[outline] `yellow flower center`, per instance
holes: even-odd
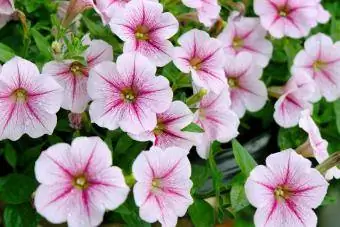
[[[149,30],[146,26],[142,25],[138,25],[136,29],[135,36],[138,40],[149,40]]]
[[[289,8],[286,7],[288,6],[283,6],[279,8],[278,11],[279,15],[282,17],[287,17],[289,13]]]
[[[278,186],[274,191],[274,195],[276,199],[276,200],[280,201],[285,200],[289,198],[291,194],[290,189],[285,186]]]
[[[194,70],[199,70],[201,67],[202,60],[201,59],[197,57],[193,57],[190,61],[190,64]]]
[[[127,102],[131,103],[134,102],[136,100],[136,96],[135,92],[132,89],[128,88],[122,91],[122,97],[126,103]]]
[[[281,17],[286,17],[287,16],[287,12],[283,11],[280,11],[279,14]]]
[[[232,45],[234,49],[239,49],[243,47],[244,43],[243,39],[238,37],[235,37],[233,41]]]
[[[23,102],[25,102],[27,100],[28,96],[27,91],[25,89],[21,88],[18,89],[13,92],[13,95],[16,101]]]
[[[319,60],[318,60],[313,63],[313,67],[314,71],[319,71],[323,69],[327,64]]]
[[[76,61],[72,63],[70,69],[70,70],[74,76],[83,76],[84,74],[83,72],[84,66],[79,62]]]
[[[152,188],[155,189],[159,189],[161,187],[161,183],[160,179],[155,178],[154,180],[153,178],[152,184]]]
[[[80,175],[80,176],[74,178],[73,182],[73,186],[76,188],[80,190],[82,190],[86,189],[89,185],[87,180],[85,176],[84,175]]]
[[[238,83],[239,83],[237,79],[238,78],[233,77],[229,77],[228,80],[228,84],[230,88],[233,88],[238,87]]]
[[[161,121],[157,122],[157,124],[154,130],[153,131],[155,135],[159,135],[163,133],[165,129],[165,125],[161,122],[159,122]]]

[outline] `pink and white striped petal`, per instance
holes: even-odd
[[[260,226],[316,226],[317,222],[316,216],[312,209],[317,208],[321,203],[327,192],[328,184],[322,175],[315,169],[311,168],[311,162],[299,155],[292,149],[289,149],[284,151],[273,154],[267,157],[266,162],[266,166],[260,165],[254,168],[246,182],[245,187],[246,196],[251,204],[257,208],[254,218],[255,225]]]
[[[163,13],[163,6],[159,3],[155,1],[133,0],[126,4],[123,10],[112,17],[110,24],[111,30],[121,39],[125,42],[123,50],[126,53],[135,51],[145,56],[154,62],[158,66],[163,66],[171,62],[173,46],[171,42],[167,40],[177,33],[179,25],[175,17],[169,13]]]
[[[261,67],[266,67],[268,64],[273,52],[273,46],[271,42],[265,38],[267,33],[265,29],[261,26],[259,18],[243,17],[239,18],[238,12],[232,12],[232,13],[228,20],[228,25],[218,37],[218,39],[222,42],[224,49],[225,53],[231,55],[236,55],[241,52],[245,52],[249,53],[253,56],[253,60]]]
[[[172,98],[172,92],[168,80],[161,76],[155,76],[156,68],[147,58],[137,53],[126,53],[117,58],[117,64],[106,62],[99,64],[90,72],[90,78],[88,84],[88,90],[90,97],[94,100],[90,107],[90,112],[91,120],[99,125],[113,130],[120,126],[125,131],[133,134],[137,134],[154,129],[156,125],[156,114],[164,111],[170,106]]]
[[[179,37],[178,43],[182,46],[174,48],[174,63],[178,69],[185,73],[191,72],[191,75],[194,83],[198,86],[214,92],[218,93],[226,87],[226,80],[224,76],[223,68],[225,59],[221,44],[217,39],[210,38],[208,33],[197,29],[193,29]]]
[[[157,124],[156,128],[152,131],[143,132],[143,133],[135,135],[136,134],[128,134],[134,139],[140,141],[152,141],[154,146],[164,149],[175,146],[189,151],[195,142],[194,133],[186,132],[181,131],[183,128],[191,123],[193,119],[193,114],[187,106],[183,102],[179,101],[174,101],[171,105],[169,109],[164,112],[157,115]]]
[[[104,214],[106,210],[113,210],[123,203],[127,197],[129,189],[125,182],[122,172],[118,167],[111,167],[112,163],[112,155],[106,144],[98,137],[78,137],[72,142],[71,146],[64,144],[57,144],[44,151],[38,159],[35,168],[35,172],[37,179],[41,184],[36,191],[34,203],[38,212],[50,222],[57,224],[67,221],[69,226],[97,226],[102,222]]]
[[[142,219],[148,222],[152,223],[158,220],[163,226],[172,226],[176,225],[178,217],[184,216],[188,208],[193,202],[190,192],[192,185],[190,178],[191,172],[191,168],[190,163],[187,157],[187,151],[177,147],[174,147],[163,150],[157,147],[154,147],[147,151],[142,152],[136,159],[132,168],[134,176],[137,182],[134,187],[134,196],[136,204],[140,207],[139,213]]]
[[[57,122],[56,112],[60,109],[63,89],[50,77],[46,76],[41,76],[37,67],[32,63],[19,57],[15,57],[4,64],[0,76],[0,111],[3,117],[0,120],[0,124],[1,128],[0,133],[0,139],[6,139],[17,140],[25,133],[34,138],[40,137],[44,134],[52,134]]]

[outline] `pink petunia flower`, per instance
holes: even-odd
[[[318,162],[321,163],[326,160],[329,156],[328,149],[327,151],[328,146],[328,142],[322,138],[319,129],[313,120],[310,115],[310,110],[306,110],[301,113],[301,117],[299,121],[299,127],[303,129],[307,134],[308,132],[308,137],[309,145],[313,154],[313,155]],[[329,180],[333,178],[339,179],[340,177],[340,170],[336,167],[332,168],[326,172],[325,177]]]
[[[93,101],[90,107],[90,111],[91,121],[102,127],[113,130],[119,127],[124,131],[134,134],[138,134],[147,131],[151,131],[156,127],[157,121],[156,114],[164,112],[170,107],[173,95],[172,91],[169,85],[169,81],[163,76],[155,76],[156,68],[147,58],[137,53],[127,53],[118,57],[117,64],[110,62],[103,62],[97,65],[94,69],[90,71],[90,77],[88,83],[88,92]]]
[[[188,208],[193,202],[190,192],[192,185],[192,181],[190,180],[191,172],[191,168],[190,163],[187,157],[188,152],[180,148],[174,147],[163,150],[157,147],[153,147],[149,151],[145,151],[140,154],[133,163],[132,170],[136,183],[133,189],[134,198],[137,206],[140,206],[139,214],[142,219],[150,223],[158,221],[165,227],[176,226],[177,218],[184,216]]]
[[[283,92],[275,104],[274,120],[282,127],[287,128],[293,127],[297,125],[299,121],[302,111],[306,109],[312,110],[312,106],[311,101],[315,93],[315,85],[311,78],[307,75],[303,73],[294,74],[289,80],[283,90]]]
[[[323,8],[322,3],[321,5],[321,0],[316,0],[318,4],[317,7],[317,12],[318,10],[317,17],[317,22],[320,23],[325,24],[330,20],[331,16],[329,12]]]
[[[178,42],[182,47],[175,47],[173,60],[176,67],[185,73],[191,73],[194,84],[205,89],[218,93],[226,87],[226,80],[223,69],[225,61],[222,45],[217,39],[209,37],[209,34],[204,31],[193,29],[179,37]]]
[[[245,187],[246,196],[251,204],[257,208],[254,218],[255,225],[259,227],[274,227],[278,226],[283,227],[287,227],[291,226],[298,227],[316,227],[317,223],[317,217],[312,209],[317,208],[322,202],[327,192],[328,184],[322,175],[315,169],[311,168],[311,162],[299,155],[292,149],[273,154],[267,157],[266,162],[266,166],[260,165],[254,168],[246,182]]]
[[[66,13],[63,19],[62,24],[64,27],[68,27],[79,14],[88,9],[94,8],[95,10],[96,8],[93,0],[70,0],[67,8]]]
[[[111,30],[121,39],[125,42],[123,49],[124,53],[137,51],[151,60],[158,66],[163,66],[167,64],[171,61],[172,55],[173,45],[168,39],[178,32],[179,23],[171,13],[163,13],[163,5],[157,2],[141,0],[133,0],[125,5],[125,9],[121,10],[121,12],[114,15],[113,16],[110,23]]]
[[[239,17],[237,12],[232,12],[228,20],[228,24],[221,34],[217,38],[223,43],[225,54],[236,55],[241,52],[247,52],[253,55],[253,60],[261,67],[266,67],[268,64],[273,52],[273,46],[271,42],[265,38],[267,33],[265,29],[261,26],[259,18],[243,17]]]
[[[318,22],[324,23],[325,21],[324,15],[320,14],[321,13],[320,8],[320,1],[313,0],[309,1],[276,0],[254,0],[254,9],[256,14],[260,16],[262,26],[267,30],[268,30],[270,34],[276,38],[281,38],[287,36],[293,38],[300,38],[308,35],[311,29],[316,26]]]
[[[103,23],[105,24],[109,23],[112,17],[117,13],[124,9],[126,4],[132,0],[96,0],[95,3],[97,12],[98,10],[100,15],[101,15]],[[148,0],[151,1],[158,2],[158,0]]]
[[[90,45],[87,49],[84,54],[84,56],[87,62],[87,66],[82,65],[80,62],[74,60],[52,61],[44,65],[42,72],[43,74],[53,76],[58,82],[65,90],[62,106],[64,109],[69,110],[74,113],[80,113],[84,112],[87,106],[90,99],[87,93],[87,84],[89,71],[96,65],[104,61],[113,61],[113,54],[112,47],[107,43],[101,40],[89,40],[86,35],[83,40],[84,45]]]
[[[0,14],[11,15],[14,11],[15,7],[14,6],[14,0],[0,0]]]
[[[0,138],[1,140],[5,139],[16,140],[26,133],[32,138],[36,138],[46,134],[52,134],[57,122],[57,118],[56,114],[60,108],[63,93],[63,89],[51,77],[45,76],[41,76],[37,66],[30,62],[19,57],[15,57],[3,65],[0,75],[0,112],[1,116],[0,123]]]
[[[225,143],[236,137],[238,135],[238,131],[239,121],[238,116],[234,112],[230,110],[231,103],[228,90],[226,88],[217,95],[217,94],[211,92],[206,95],[200,102],[194,118],[194,122],[200,126],[205,132],[197,134],[196,148],[197,152],[201,158],[207,159],[209,155],[210,147],[212,142],[216,140],[220,142]]]
[[[0,29],[6,25],[9,20],[10,22],[13,13],[15,12],[14,1],[15,0],[0,0]]]
[[[334,44],[330,37],[326,35],[320,33],[310,37],[306,40],[305,45],[305,49],[299,52],[294,60],[294,64],[292,68],[293,73],[305,73],[309,75],[314,81],[317,89],[314,100],[319,100],[321,96],[325,97],[327,101],[334,101],[340,97],[340,42]]]
[[[246,52],[242,52],[234,56],[226,56],[226,63],[224,68],[226,77],[228,81],[231,100],[231,109],[237,114],[239,118],[242,118],[247,110],[254,112],[258,111],[263,108],[267,100],[267,90],[265,84],[260,79],[263,70],[258,66],[254,63],[252,55]]]
[[[219,17],[220,12],[221,10],[221,6],[219,5],[217,0],[182,0],[183,4],[187,6],[188,7],[196,9],[197,11],[199,21],[208,27],[212,26],[214,23]]]
[[[126,184],[121,169],[117,167],[112,166],[112,157],[111,152],[105,143],[98,137],[79,137],[74,139],[71,145],[60,143],[50,147],[46,151],[42,152],[35,165],[35,171],[36,179],[41,183],[35,194],[34,204],[38,212],[50,222],[56,224],[67,222],[69,226],[97,226],[102,222],[105,211],[115,209],[125,201],[129,192],[129,188]]]
[[[185,127],[190,124],[193,120],[193,114],[186,104],[180,101],[174,101],[171,105],[169,109],[162,113],[157,114],[157,126],[151,131],[144,132],[137,135],[129,134],[132,138],[138,141],[152,141],[154,146],[160,147],[161,149],[165,149],[171,147],[178,147],[186,150],[190,150],[194,143],[194,138],[193,133],[180,131]]]

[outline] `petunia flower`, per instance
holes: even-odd
[[[199,21],[208,27],[212,26],[215,21],[219,18],[219,15],[221,10],[221,6],[219,5],[217,0],[182,0],[183,4],[187,6],[188,7],[196,9],[197,11]]]
[[[305,49],[300,51],[297,55],[294,60],[294,64],[292,68],[293,73],[305,73],[309,75],[314,81],[316,85],[317,91],[316,89],[315,100],[319,100],[321,96],[325,97],[327,101],[334,101],[340,97],[340,42],[334,45],[332,39],[326,35],[320,33],[310,37],[306,41],[304,45]]]
[[[60,108],[63,93],[63,89],[50,77],[41,75],[36,65],[26,60],[19,57],[15,57],[4,64],[0,74],[0,112],[1,116],[0,123],[0,139],[18,140],[25,133],[34,138],[47,134],[51,135],[56,125],[57,121],[56,114]]]
[[[0,29],[6,25],[10,20],[11,19],[11,15],[1,14],[0,15]]]
[[[313,106],[312,107],[311,101],[315,93],[315,85],[311,78],[307,75],[303,73],[295,73],[289,80],[283,90],[283,92],[275,104],[274,120],[282,127],[287,128],[293,127],[297,125],[299,121],[302,111],[307,109],[311,110]]]
[[[105,24],[109,23],[111,19],[116,13],[120,13],[120,11],[124,9],[126,4],[132,0],[96,0],[95,3],[97,11],[99,11],[100,16],[101,15],[103,23]],[[158,0],[148,0],[151,1],[158,2]]]
[[[268,64],[273,52],[273,46],[271,42],[265,38],[267,33],[265,29],[261,26],[259,18],[245,17],[239,17],[237,12],[232,12],[228,20],[228,24],[221,34],[217,38],[222,42],[224,49],[225,53],[231,55],[236,55],[241,52],[247,52],[252,54],[254,60],[258,65],[265,68]]]
[[[299,121],[299,127],[303,129],[307,134],[308,132],[308,144],[307,149],[311,148],[309,149],[312,151],[308,151],[306,152],[311,152],[313,156],[320,163],[321,163],[326,160],[329,156],[328,149],[327,151],[328,146],[328,142],[322,138],[319,129],[315,123],[310,115],[311,114],[309,110],[306,110],[301,113],[301,117]],[[340,177],[340,170],[336,167],[332,168],[326,172],[325,177],[329,180],[333,178],[339,179]]]
[[[195,29],[192,29],[181,36],[178,40],[180,47],[175,47],[173,60],[176,67],[184,73],[191,73],[192,78],[195,85],[212,91],[218,93],[226,87],[226,80],[223,69],[225,60],[221,42],[214,38],[211,38],[207,32]]]
[[[133,163],[132,170],[136,183],[133,189],[134,198],[137,206],[140,207],[139,214],[142,219],[150,223],[158,221],[165,227],[176,226],[177,218],[184,216],[188,208],[193,202],[190,192],[192,185],[192,181],[190,180],[191,172],[191,168],[190,163],[187,157],[188,152],[178,147],[173,147],[163,150],[157,147],[153,147],[149,151],[145,151],[140,154]]]
[[[155,66],[163,66],[167,64],[171,61],[172,55],[173,45],[168,39],[178,32],[179,23],[171,13],[163,13],[163,7],[160,3],[151,1],[141,0],[133,0],[125,5],[125,9],[122,9],[120,13],[116,13],[112,18],[110,24],[111,30],[121,39],[125,42],[123,49],[124,53],[136,51],[147,57],[157,65]]]
[[[283,227],[287,227],[291,226],[298,227],[316,227],[317,223],[317,217],[312,209],[317,208],[322,202],[327,192],[328,184],[322,175],[315,169],[311,168],[311,162],[299,155],[292,149],[290,149],[270,155],[266,160],[266,166],[260,165],[254,168],[246,182],[245,187],[246,196],[251,204],[257,208],[254,218],[255,225],[259,227],[274,227],[278,226]]]
[[[200,102],[194,118],[194,123],[198,124],[205,132],[197,134],[196,147],[197,152],[200,157],[206,159],[208,158],[210,149],[211,143],[216,140],[220,142],[225,143],[236,137],[238,135],[238,131],[239,121],[238,117],[230,108],[231,103],[228,90],[225,88],[218,95],[212,92],[208,93]]]
[[[272,0],[254,0],[254,8],[255,12],[260,18],[262,26],[275,38],[281,38],[287,36],[293,38],[300,38],[308,35],[311,29],[312,28],[316,27],[318,22],[324,23],[323,17],[320,13],[320,0],[318,1],[314,0],[310,1]]]
[[[12,16],[15,11],[14,0],[1,0],[0,3],[0,29],[6,25],[8,21],[10,21]]]
[[[50,222],[56,224],[62,223],[67,221],[68,225],[74,227],[93,226],[97,226],[103,221],[103,217],[106,210],[114,210],[125,201],[129,192],[129,188],[126,184],[121,169],[117,167],[112,166],[112,156],[111,152],[105,143],[98,137],[79,137],[74,139],[71,145],[60,143],[50,147],[45,151],[42,152],[35,165],[35,172],[36,178],[40,184],[35,194],[34,204],[39,214],[46,218]]]
[[[185,150],[190,150],[194,143],[194,138],[193,133],[180,131],[185,127],[190,124],[193,120],[193,114],[187,105],[180,101],[174,101],[171,105],[169,109],[162,113],[156,114],[157,118],[157,126],[151,131],[144,132],[140,134],[129,134],[132,138],[138,141],[152,141],[154,146],[160,147],[161,149],[165,149],[171,147],[177,147],[181,148]]]
[[[102,62],[90,71],[90,77],[88,83],[88,92],[93,101],[90,106],[90,113],[91,121],[102,127],[113,130],[119,127],[124,131],[134,134],[138,134],[147,131],[151,131],[156,127],[157,121],[156,114],[164,112],[170,107],[173,95],[172,91],[169,85],[169,81],[163,76],[155,76],[156,70],[156,66],[150,62],[147,58],[137,53],[127,53],[118,57],[116,65],[112,62]]]
[[[246,52],[242,52],[234,56],[226,56],[226,61],[224,69],[228,82],[231,100],[231,109],[237,114],[239,118],[242,118],[247,110],[254,112],[258,111],[263,108],[267,100],[267,90],[265,84],[260,79],[263,70],[258,66],[254,63],[252,55]]]
[[[320,23],[325,24],[329,21],[331,17],[330,13],[326,10],[324,8],[321,3],[321,0],[316,0],[318,4],[317,7],[317,22]]]
[[[11,15],[14,11],[15,7],[14,6],[14,0],[1,0],[0,3],[0,15],[2,14],[7,15]]]
[[[66,13],[63,19],[62,24],[64,27],[68,27],[77,16],[84,11],[88,9],[95,8],[95,5],[93,0],[70,0],[67,8]]]
[[[62,106],[64,109],[69,110],[74,113],[80,113],[84,112],[87,106],[90,99],[87,93],[87,84],[89,71],[96,65],[104,61],[113,61],[113,51],[111,46],[107,43],[101,40],[90,40],[86,35],[82,42],[86,45],[89,45],[84,54],[85,59],[87,62],[87,66],[82,65],[81,63],[75,60],[52,61],[45,64],[42,71],[43,74],[53,76],[58,82],[65,90]]]

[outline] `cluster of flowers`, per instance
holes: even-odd
[[[182,34],[176,47],[168,40],[178,32],[179,22],[170,12],[163,12],[163,6],[155,0],[105,1],[70,1],[66,14],[66,19],[72,13],[79,13],[84,8],[92,7],[101,15],[104,24],[108,24],[114,34],[124,41],[123,53],[114,63],[112,47],[102,40],[92,40],[86,35],[81,42],[88,47],[84,53],[86,65],[70,58],[46,63],[41,74],[34,64],[18,56],[6,62],[0,70],[0,139],[18,140],[24,133],[33,138],[52,133],[57,123],[56,114],[61,107],[74,113],[83,113],[89,107],[90,120],[99,126],[112,130],[119,128],[137,141],[153,141],[153,147],[148,151],[143,151],[134,162],[132,170],[136,182],[132,191],[142,219],[148,222],[160,221],[163,226],[175,226],[179,216],[183,216],[193,201],[190,192],[192,185],[190,179],[191,169],[187,154],[194,145],[200,157],[207,159],[212,141],[227,142],[238,135],[239,120],[248,111],[254,112],[262,109],[268,99],[267,88],[260,78],[272,55],[273,47],[270,41],[266,39],[267,31],[275,38],[286,36],[298,38],[308,35],[311,28],[329,20],[329,14],[322,7],[319,0],[304,1],[268,0],[254,0],[255,13],[261,18],[242,17],[236,12],[232,12],[228,20],[228,25],[217,38],[213,38],[205,31],[194,29]],[[112,166],[111,152],[102,140],[96,137],[78,137],[70,145],[61,143],[51,147],[42,153],[35,166],[36,179],[41,183],[35,194],[35,205],[39,213],[53,223],[67,222],[71,226],[94,226],[101,223],[105,210],[113,210],[123,203],[127,197],[129,190],[121,170]],[[259,208],[255,216],[256,226],[316,226],[316,217],[311,208],[316,208],[321,202],[327,191],[328,183],[321,174],[311,167],[311,163],[291,149],[269,156],[266,163],[268,167],[258,166],[253,170],[245,186],[247,195],[252,204]],[[283,128],[298,125],[309,134],[308,144],[313,155],[320,163],[328,158],[327,141],[323,140],[316,125],[310,116],[312,104],[323,96],[330,102],[340,97],[340,78],[337,74],[340,67],[339,45],[323,34],[318,34],[306,40],[305,47],[296,57],[291,71],[293,75],[286,85],[278,91],[279,98],[275,106],[274,120]],[[156,75],[157,67],[162,67],[172,61],[181,72],[191,75],[194,93],[203,95],[202,99],[190,106],[180,101],[173,101],[173,92],[166,77]],[[207,26],[212,25],[219,17],[220,7],[216,0],[183,0],[184,5],[197,9],[199,20]],[[6,1],[0,11],[0,18],[13,13],[14,7],[13,1]],[[205,131],[201,133],[185,132],[181,130],[193,121]],[[327,172],[326,179],[340,178],[340,171],[335,167]]]

